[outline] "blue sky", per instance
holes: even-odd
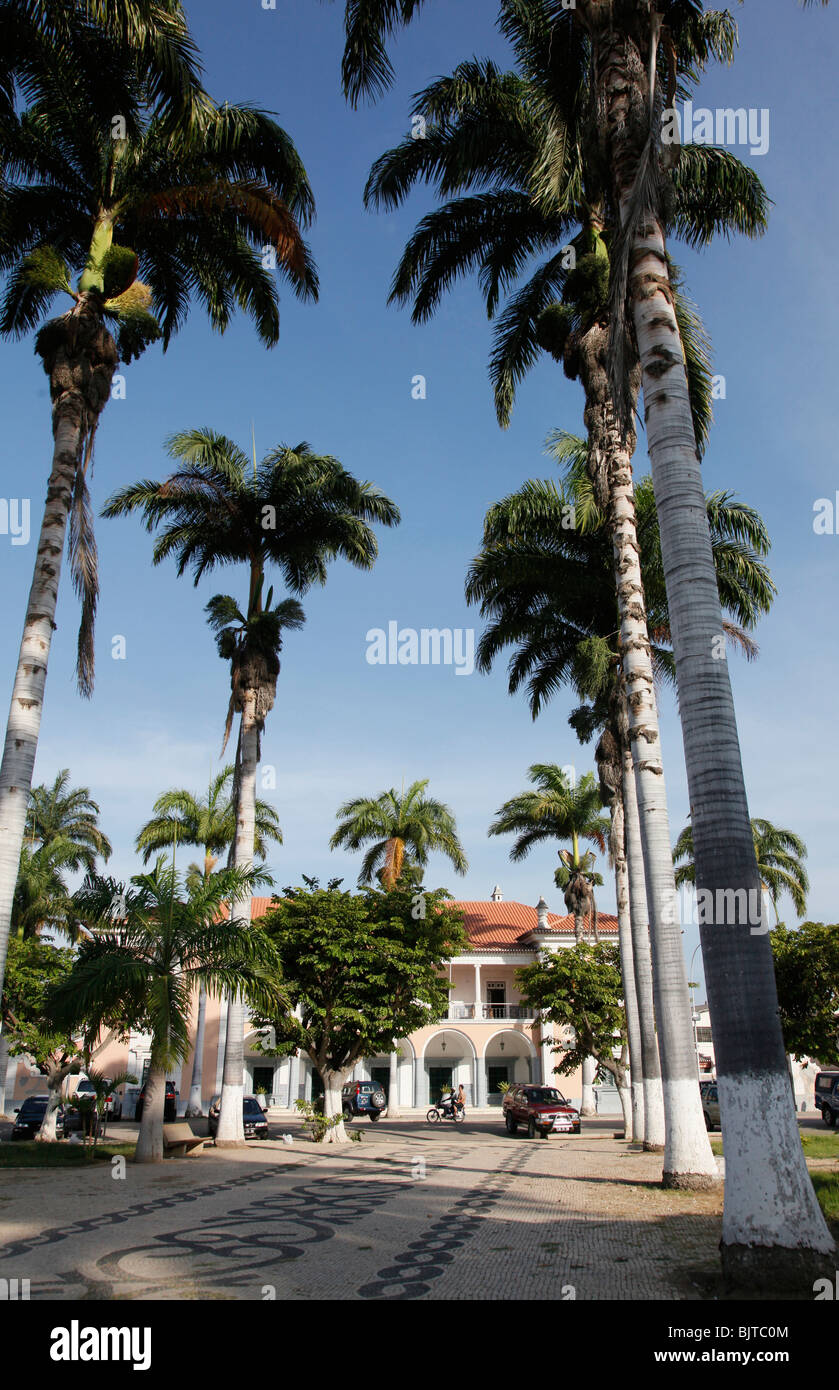
[[[286,839],[270,864],[279,886],[312,873],[355,881],[357,859],[327,849],[339,802],[420,777],[454,809],[471,868],[463,881],[436,861],[425,878],[468,898],[486,898],[497,881],[507,897],[564,910],[553,880],[555,850],[547,848],[514,867],[505,842],[485,835],[496,807],[526,785],[526,768],[536,760],[591,767],[565,722],[573,700],[563,695],[533,724],[523,699],[508,698],[504,670],[461,678],[451,667],[371,666],[364,660],[368,628],[478,627],[463,598],[464,570],[477,549],[485,509],[529,477],[552,475],[543,440],[554,426],[581,431],[582,393],[551,362],[541,362],[521,389],[510,430],[496,426],[486,371],[491,335],[474,282],[462,283],[425,328],[384,302],[399,250],[432,198],[423,190],[394,216],[364,212],[360,196],[371,161],[410,129],[411,93],[471,54],[505,59],[490,0],[430,0],[419,23],[393,46],[397,85],[376,107],[348,110],[339,88],[342,4],[279,0],[273,12],[256,0],[186,0],[210,89],[218,99],[253,102],[276,112],[304,158],[319,206],[311,241],[322,279],[319,305],[301,305],[283,290],[281,343],[266,353],[243,318],[223,337],[213,336],[198,309],[165,357],[157,349],[126,370],[126,398],[108,404],[99,430],[92,490],[97,510],[116,486],[167,471],[162,441],[174,430],[208,424],[248,445],[253,421],[258,451],[304,439],[383,488],[402,508],[402,525],[380,535],[380,558],[372,575],[336,563],[326,588],[306,597],[307,626],[287,639],[275,708],[267,725],[262,756],[276,771],[275,800]],[[706,488],[728,487],[762,512],[773,538],[771,563],[780,598],[759,631],[760,660],[751,667],[735,656],[731,665],[751,811],[800,832],[810,848],[810,918],[835,922],[837,888],[832,705],[837,681],[833,611],[839,536],[813,534],[813,504],[836,493],[834,333],[837,203],[833,125],[827,115],[839,23],[837,8],[802,13],[793,0],[748,0],[737,12],[742,44],[734,67],[710,73],[695,104],[769,108],[770,148],[753,161],[775,203],[767,236],[695,254],[673,247],[706,320],[726,388],[704,465]],[[205,623],[202,607],[214,592],[244,593],[244,576],[224,570],[195,589],[169,566],[150,567],[151,540],[132,519],[98,523],[102,586],[94,699],[81,702],[72,681],[77,609],[65,575],[51,662],[36,780],[47,781],[63,765],[99,799],[118,876],[134,872],[133,838],[159,792],[175,784],[201,790],[218,760],[229,682]],[[36,536],[51,448],[47,380],[28,341],[0,344],[6,497],[29,496]],[[35,549],[0,536],[4,599],[0,617],[9,689]],[[675,698],[662,695],[661,715],[673,839],[685,822],[688,802]],[[426,400],[411,399],[414,375],[427,378]],[[110,656],[117,635],[125,637],[125,660]],[[612,911],[615,897],[607,883],[600,904]],[[635,467],[647,471],[642,436]]]

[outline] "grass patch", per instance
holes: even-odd
[[[41,1143],[34,1140],[0,1144],[0,1169],[70,1167],[90,1165],[97,1161],[107,1161],[118,1155],[130,1157],[134,1154],[135,1144],[115,1143],[100,1143],[95,1150],[78,1144],[61,1143]]]
[[[835,1234],[839,1228],[839,1173],[820,1171],[810,1174],[820,1204],[825,1217]]]
[[[801,1135],[802,1147],[806,1158],[820,1159],[831,1158],[839,1160],[839,1133],[806,1133]],[[717,1155],[724,1154],[722,1137],[715,1135],[709,1135],[712,1151]]]

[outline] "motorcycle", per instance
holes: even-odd
[[[462,1123],[465,1118],[465,1107],[461,1108],[457,1107],[451,1095],[439,1101],[427,1111],[426,1119],[428,1123],[436,1124],[446,1119],[451,1119],[456,1123]]]

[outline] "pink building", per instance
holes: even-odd
[[[537,907],[503,899],[497,887],[488,901],[460,901],[470,948],[450,962],[451,995],[446,1017],[400,1041],[398,1053],[363,1059],[354,1072],[355,1079],[380,1079],[387,1094],[395,1083],[400,1110],[424,1109],[439,1096],[442,1086],[463,1084],[470,1108],[500,1105],[499,1082],[555,1081],[570,1099],[581,1099],[582,1081],[579,1073],[565,1079],[552,1076],[554,1027],[542,1021],[522,999],[514,978],[517,969],[534,961],[542,949],[557,950],[574,945],[573,917],[550,913],[542,899]],[[288,1111],[296,1098],[310,1098],[320,1082],[307,1057],[267,1058],[247,1046],[258,1034],[246,1030],[245,1093],[264,1088],[270,1107]],[[221,998],[208,998],[203,1049],[203,1110],[221,1089],[227,1011]],[[111,1044],[97,1059],[97,1067],[108,1075],[126,1071],[142,1078],[149,1053],[149,1036],[132,1032],[126,1044]],[[43,1078],[23,1059],[17,1059],[13,1105],[18,1105],[24,1096],[45,1090]],[[181,1112],[187,1104],[194,1061],[194,1049],[175,1077]],[[597,929],[601,939],[617,942],[617,918],[600,914]],[[139,1085],[122,1087],[124,1115],[131,1117]],[[620,1108],[613,1086],[605,1086],[602,1095],[603,1109],[616,1114]],[[270,906],[270,898],[252,899],[251,919],[261,916]],[[193,1018],[193,1040],[197,1010],[196,993]]]

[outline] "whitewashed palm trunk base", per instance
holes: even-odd
[[[582,1095],[580,1113],[583,1117],[597,1115],[593,1084],[596,1074],[596,1064],[594,1058],[588,1056],[583,1059],[582,1066]]]
[[[776,1288],[811,1286],[816,1277],[833,1275],[835,1247],[805,1165],[801,1161],[801,1138],[788,1079],[772,1070],[747,1076],[721,1076],[717,1079],[721,1111],[724,1115],[726,1196],[721,1249],[724,1273],[728,1282],[741,1288],[770,1291]],[[771,1149],[765,1142],[769,1125],[774,1139]]]
[[[186,1118],[197,1118],[203,1116],[203,1060],[206,1007],[207,997],[205,988],[202,983],[199,992],[195,1041],[195,1052],[189,1096],[185,1114]]]
[[[612,806],[612,822],[614,851],[621,979],[623,984],[630,1067],[630,1087],[631,1091],[630,1122],[625,1121],[625,1139],[642,1141],[644,1132],[644,1100],[641,1032],[635,980],[629,900],[628,874],[625,853],[624,812],[621,800],[617,800]]]
[[[9,1098],[10,1105],[13,1101],[13,1079],[11,1079],[11,1063],[13,1059],[10,1058],[8,1033],[4,1028],[0,1033],[0,1119],[6,1118],[6,1109],[7,1091],[11,1091]]]
[[[163,1067],[151,1065],[147,1076],[144,1102],[134,1160],[139,1163],[159,1162],[163,1160],[163,1136],[166,1072]]]

